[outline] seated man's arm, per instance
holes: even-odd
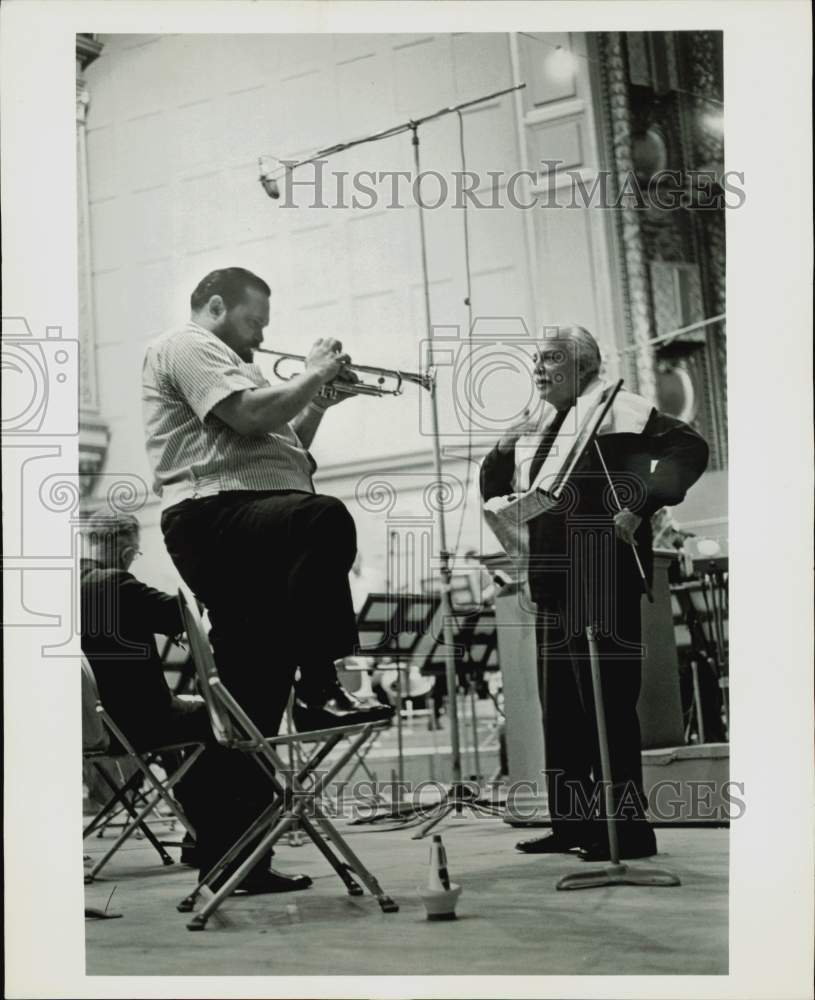
[[[124,573],[120,582],[121,612],[125,619],[142,630],[174,637],[185,630],[178,599],[171,595],[148,586],[130,574]]]

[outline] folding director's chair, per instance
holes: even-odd
[[[179,842],[159,840],[145,821],[162,802],[194,838],[194,829],[171,794],[171,790],[193,765],[205,748],[202,742],[186,742],[167,745],[141,752],[136,750],[103,707],[92,668],[83,655],[82,660],[83,756],[110,789],[112,796],[83,830],[83,840],[104,827],[118,810],[123,810],[131,817],[113,844],[85,875],[86,884],[91,882],[128,839],[139,830],[157,851],[164,865],[174,864],[165,847],[181,846]],[[181,765],[160,779],[151,767],[161,755],[163,765],[168,753],[187,751]],[[128,779],[117,781],[113,774],[124,759],[133,763],[135,769]],[[121,749],[112,749],[111,736],[117,741]],[[146,789],[140,790],[141,783],[146,784]]]
[[[358,896],[364,893],[355,875],[377,900],[384,913],[397,912],[398,907],[328,819],[321,805],[320,796],[324,788],[384,721],[268,738],[264,736],[222,683],[197,609],[179,590],[179,599],[200,688],[208,707],[215,737],[222,746],[251,756],[269,781],[272,794],[270,803],[227,852],[203,878],[192,893],[177,905],[180,912],[191,912],[198,896],[206,889],[207,900],[187,925],[189,930],[204,930],[208,919],[243,881],[264,853],[292,829],[299,828],[309,837],[346,886],[349,895]],[[319,747],[301,764],[286,768],[277,749],[301,745],[306,742],[317,743]],[[315,770],[348,736],[352,737],[319,777]],[[258,842],[246,859],[235,868],[236,860],[245,847],[259,837]],[[220,876],[226,878],[214,894],[211,886]],[[328,843],[329,838],[337,853]]]

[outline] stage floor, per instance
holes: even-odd
[[[220,928],[212,920],[204,932],[190,933],[174,905],[193,886],[193,871],[183,866],[161,867],[153,850],[142,841],[133,841],[109,863],[105,879],[86,887],[86,904],[102,908],[116,885],[110,909],[123,914],[122,920],[85,920],[88,975],[256,975],[647,974],[724,974],[728,967],[728,832],[724,829],[658,829],[659,855],[652,863],[668,867],[681,876],[682,886],[671,888],[618,887],[558,893],[554,886],[560,875],[586,869],[587,864],[569,856],[525,856],[513,850],[516,840],[546,831],[518,831],[493,818],[446,821],[442,826],[452,880],[464,886],[455,923],[427,923],[415,886],[425,882],[430,841],[411,841],[410,831],[368,832],[373,828],[341,826],[357,852],[400,905],[400,913],[383,915],[372,896],[351,898],[314,846],[280,847],[275,866],[284,871],[309,873],[315,880],[312,888],[296,893],[232,900],[224,907],[232,926]],[[108,841],[88,840],[84,851],[95,856]]]

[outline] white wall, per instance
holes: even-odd
[[[419,369],[425,333],[416,209],[284,208],[266,197],[257,179],[258,154],[291,157],[512,85],[511,38],[503,33],[450,35],[100,36],[106,48],[86,72],[91,101],[88,117],[88,157],[94,300],[101,411],[113,431],[106,470],[149,476],[144,452],[140,406],[140,366],[146,340],[187,317],[189,292],[213,267],[239,265],[255,270],[274,286],[267,344],[303,354],[318,335],[338,335],[358,362]],[[427,397],[410,385],[400,399],[356,399],[331,412],[313,450],[321,468],[318,486],[345,499],[356,516],[364,559],[383,568],[392,522],[428,523],[432,515],[425,492],[431,469]],[[545,232],[516,209],[470,211],[472,303],[476,316],[510,318],[481,325],[482,333],[514,336],[517,328],[534,330],[536,305],[545,322],[564,317],[553,308],[579,302],[591,306],[577,321],[608,320],[608,303],[596,293],[597,241],[577,212],[560,213]],[[446,207],[426,213],[433,321],[455,347],[467,330],[462,211]],[[468,170],[520,170],[523,130],[539,118],[520,120],[510,95],[464,115]],[[489,536],[483,541],[474,475],[467,482],[467,462],[451,462],[452,491],[470,496],[466,508],[454,497],[448,544],[453,546],[461,523],[462,548],[496,548]],[[328,170],[411,170],[410,136],[405,134],[332,157]],[[450,116],[421,128],[422,167],[446,173],[459,168],[458,121]],[[175,580],[158,535],[155,503],[143,512],[146,556],[140,573],[170,587]],[[456,411],[456,371],[452,364],[441,369],[439,399],[445,442],[460,454],[466,446]],[[580,118],[585,160],[596,166],[586,76],[582,75],[579,96],[554,94],[555,106]],[[519,411],[518,381],[509,375],[504,384],[493,384],[487,405],[508,418]],[[388,510],[365,495],[377,471],[395,487],[398,504]],[[477,456],[497,434],[489,422],[476,439]],[[582,263],[572,272],[552,267],[567,254]],[[534,54],[525,56],[524,72],[541,73]],[[538,282],[534,243],[547,280]],[[557,302],[545,296],[556,277]]]

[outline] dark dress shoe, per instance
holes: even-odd
[[[197,846],[193,837],[188,833],[186,833],[181,843],[180,863],[195,868],[199,867],[199,859]]]
[[[330,697],[320,705],[308,704],[299,699],[295,700],[292,713],[293,722],[298,732],[303,732],[347,726],[363,723],[379,722],[390,718],[392,711],[389,707],[381,706],[371,708],[347,709],[341,706],[340,699]]]
[[[384,704],[374,697],[360,698],[348,691],[340,684],[336,682],[326,693],[327,703],[335,706],[341,710],[357,713],[374,713],[365,721],[372,721],[373,715],[381,719],[388,719],[395,713],[392,706]]]
[[[518,851],[528,854],[544,854],[567,853],[573,850],[578,845],[565,841],[560,837],[555,834],[550,833],[540,837],[518,842],[515,846]]]
[[[290,892],[309,888],[313,883],[311,878],[304,874],[297,874],[292,876],[286,875],[273,869],[269,869],[261,875],[253,875],[245,880],[241,886],[233,892],[235,896]]]
[[[619,855],[621,860],[649,857],[657,854],[656,838],[653,831],[649,830],[642,834],[634,837],[622,836],[619,841]],[[590,862],[599,862],[610,861],[610,851],[607,839],[603,839],[585,847],[581,847],[578,853],[581,859]]]

